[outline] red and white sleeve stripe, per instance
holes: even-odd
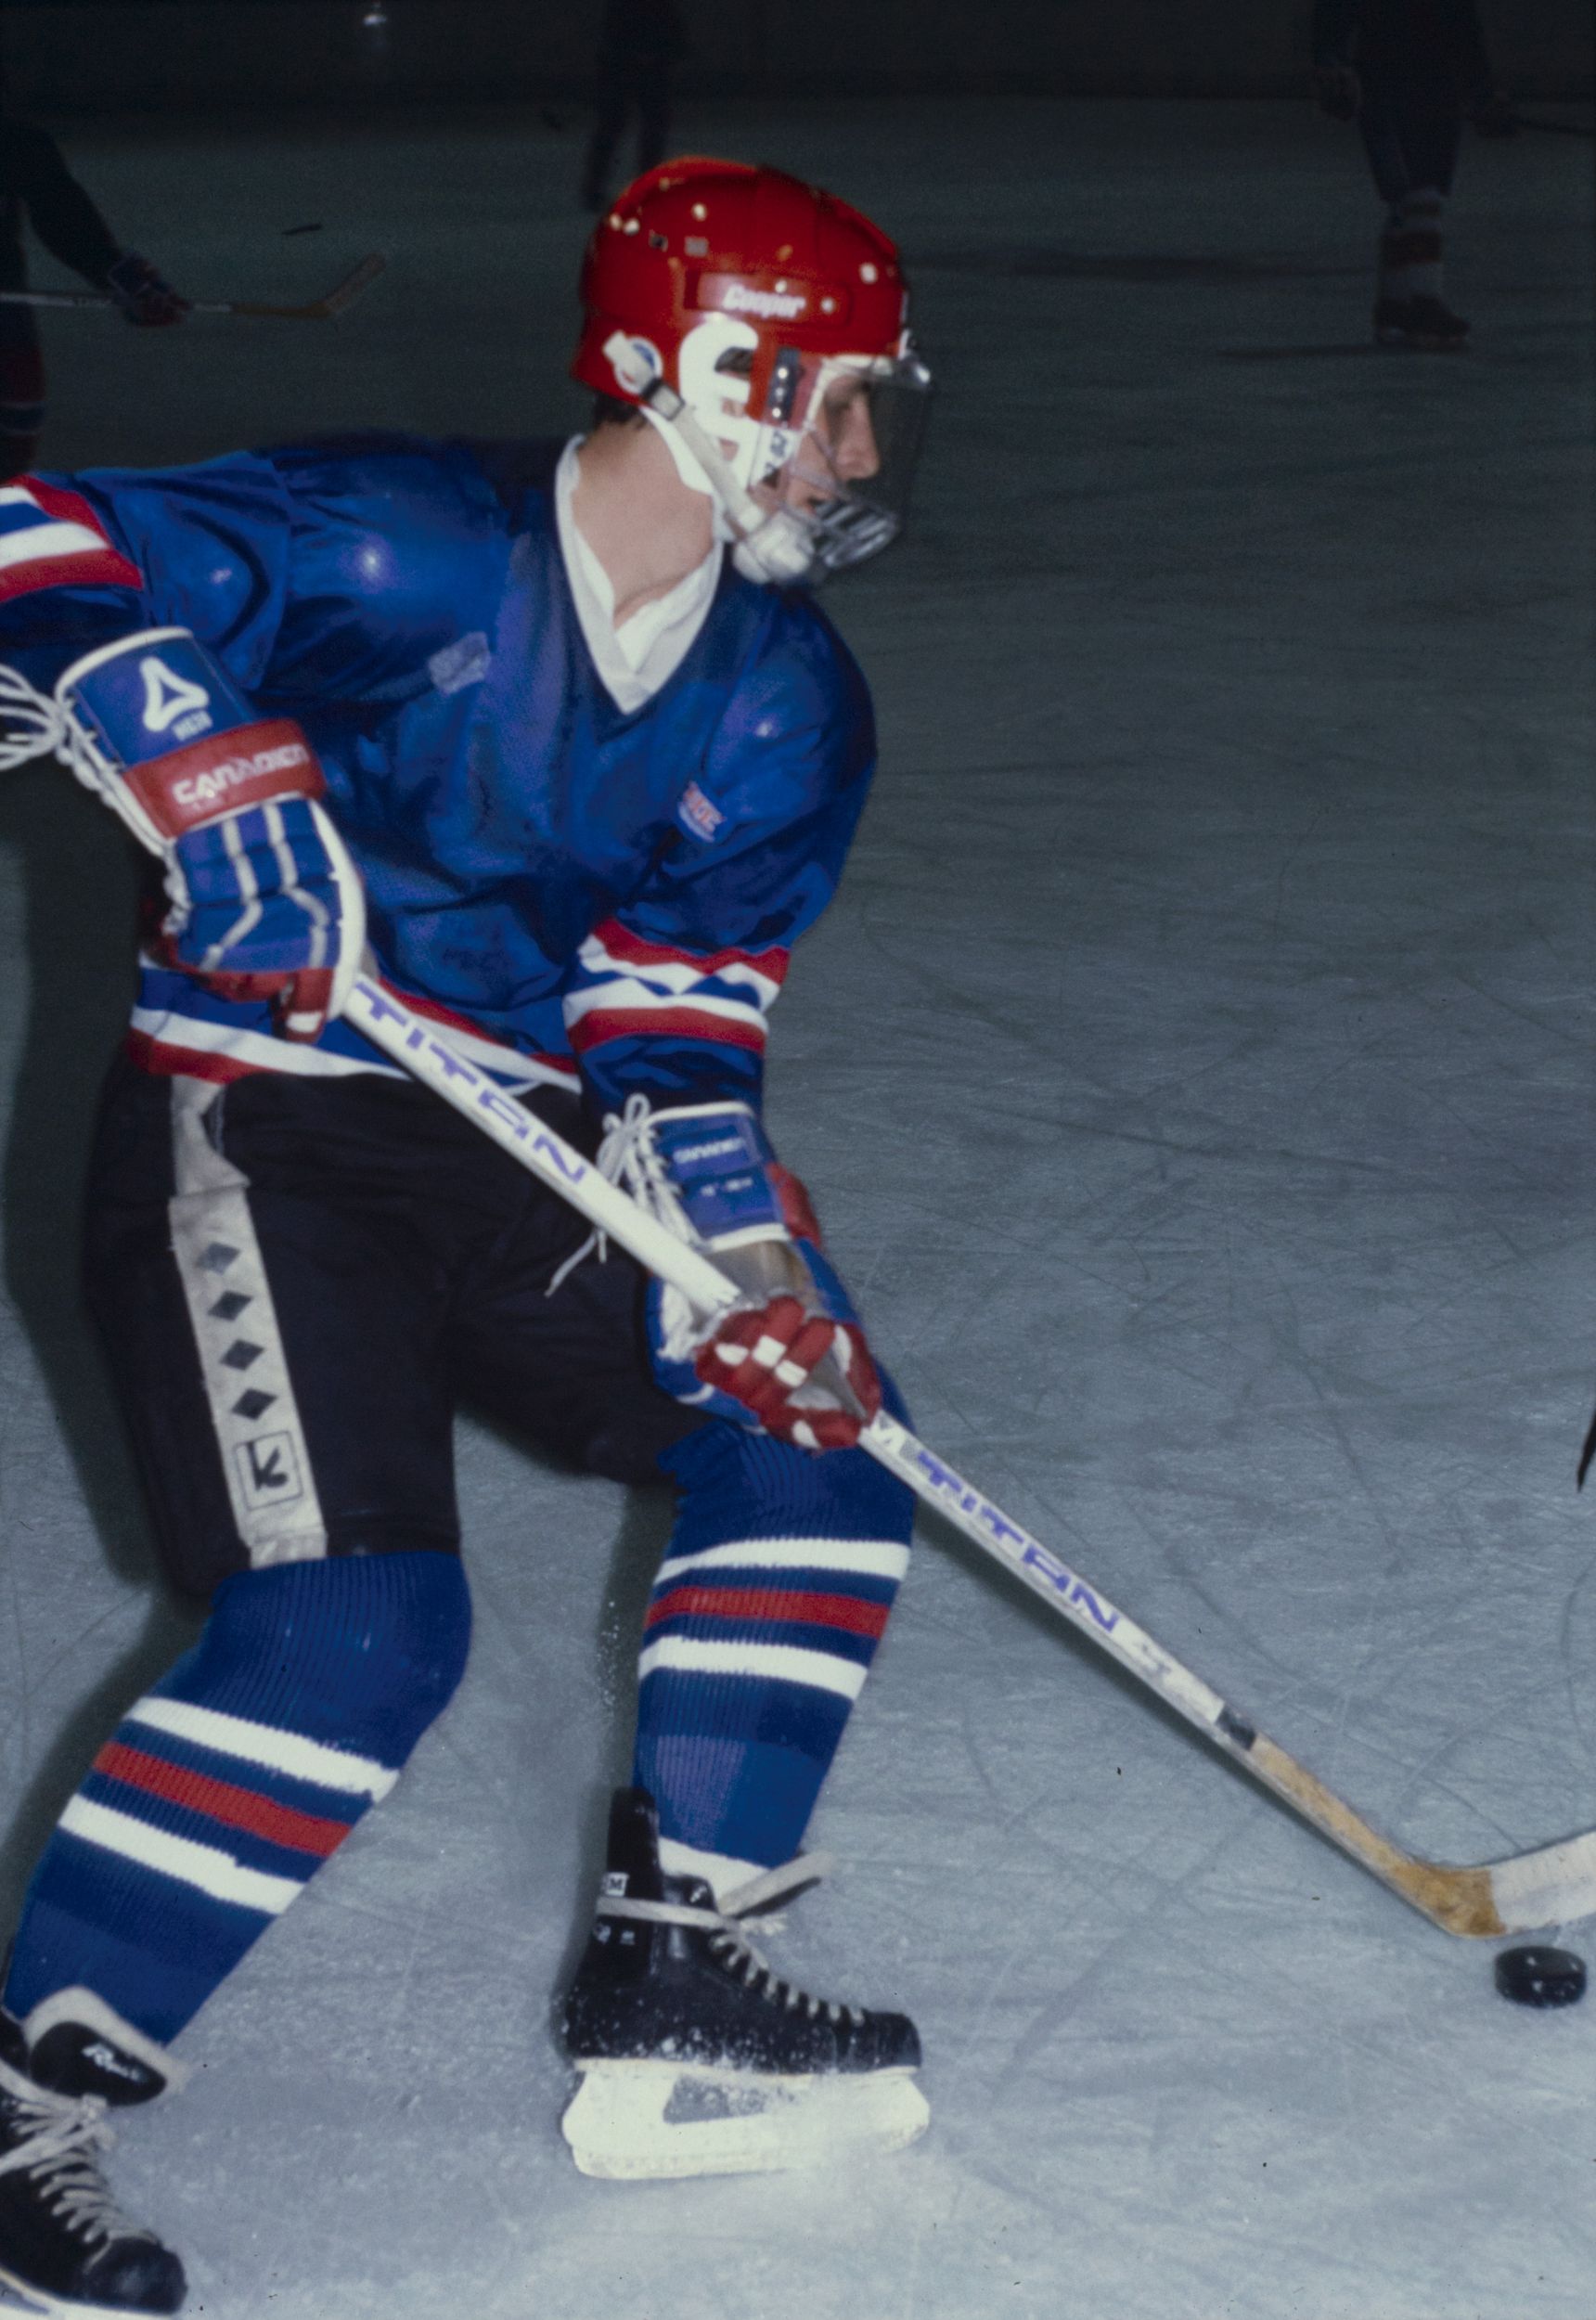
[[[141,590],[144,584],[137,567],[120,552],[89,503],[81,496],[32,476],[0,485],[0,603],[54,586],[106,586]]]
[[[726,949],[709,953],[647,940],[612,919],[602,922],[583,943],[563,999],[567,1035],[578,1056],[611,1039],[650,1036],[706,1040],[760,1051],[766,1043],[767,1010],[780,989],[791,954],[779,946],[758,951]]]

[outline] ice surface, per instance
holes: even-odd
[[[1582,148],[1551,135],[1464,152],[1449,285],[1479,339],[1464,360],[1379,357],[1364,346],[1375,212],[1348,135],[1288,106],[914,104],[696,111],[678,123],[685,146],[758,153],[833,182],[903,236],[942,393],[912,540],[832,599],[878,690],[883,771],[842,894],[778,1011],[771,1112],[930,1440],[1400,1842],[1437,1857],[1484,1859],[1596,1824],[1596,1592],[1574,1464],[1593,1394],[1588,202]],[[665,1522],[660,1503],[552,1476],[503,1439],[467,1425],[460,1468],[479,1637],[467,1685],[401,1785],[186,2037],[194,2086],[125,2133],[116,2183],[188,2257],[192,2309],[226,2320],[1591,2320],[1596,2305],[1596,2008],[1525,2016],[1493,1995],[1489,1950],[1438,1935],[1223,1763],[968,1550],[928,1535],[814,1829],[843,1866],[796,1914],[779,1959],[822,1988],[912,2010],[926,2038],[932,2133],[904,2157],[803,2180],[605,2186],[572,2172],[547,2006],[580,1934],[609,1785],[625,1767],[633,1628]],[[49,320],[57,462],[169,459],[357,420],[492,433],[566,423],[575,141],[506,115],[449,122],[80,134],[79,161],[122,228],[197,293],[305,296],[377,246],[392,268],[337,328],[208,324],[156,335],[79,316]],[[73,1292],[72,1217],[95,1082],[128,986],[119,838],[61,776],[31,772],[0,796],[9,1302],[0,1308],[4,1907],[109,1718],[185,1635],[153,1592],[135,1495]]]

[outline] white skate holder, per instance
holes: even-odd
[[[562,2131],[580,2172],[607,2180],[637,2180],[768,2172],[840,2165],[907,2147],[925,2131],[929,2107],[910,2069],[782,2077],[687,2064],[676,2060],[605,2060],[576,2064],[582,2084],[562,2120]]]
[[[1596,1913],[1596,1830],[1484,1865],[1447,1865],[1411,1854],[1382,1836],[1319,1780],[898,1423],[882,1411],[861,1434],[860,1445],[962,1533],[1320,1832],[1444,1931],[1487,1939],[1572,1922]],[[704,1256],[658,1223],[559,1136],[454,1050],[445,1035],[362,974],[342,1011],[347,1021],[557,1192],[658,1278],[676,1287],[704,1314],[737,1303],[735,1287]]]

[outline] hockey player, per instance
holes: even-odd
[[[1444,303],[1442,223],[1455,172],[1464,110],[1483,135],[1512,135],[1512,112],[1495,87],[1474,0],[1316,0],[1312,27],[1313,81],[1318,103],[1333,117],[1358,122],[1378,194],[1387,209],[1378,250],[1373,329],[1377,343],[1420,351],[1455,352],[1466,344],[1471,326]]]
[[[575,377],[597,395],[592,432],[560,446],[370,437],[301,444],[175,470],[33,478],[13,491],[0,546],[0,632],[14,755],[53,748],[123,819],[158,864],[127,1049],[110,1075],[91,1171],[86,1276],[171,1576],[213,1604],[200,1643],[123,1716],[51,1837],[30,1886],[0,2004],[0,2276],[67,2312],[174,2312],[184,2291],[177,2257],[116,2209],[98,2169],[107,2106],[141,2104],[176,2082],[173,2040],[402,1769],[460,1679],[469,1628],[449,1450],[454,1406],[466,1395],[579,1470],[676,1485],[676,1522],[646,1618],[634,1786],[618,1795],[592,1938],[565,2003],[566,2043],[582,2082],[564,2131],[588,2172],[659,2175],[762,2167],[912,2140],[927,2119],[908,2019],[811,1997],[775,1975],[746,1922],[818,1874],[797,1848],[907,1565],[908,1495],[855,1444],[886,1394],[807,1204],[759,1124],[766,1009],[836,882],[872,772],[870,702],[855,663],[801,585],[882,548],[899,525],[928,376],[910,351],[896,251],[856,211],[777,171],[689,160],[645,175],[597,226],[586,262]],[[607,1166],[739,1280],[741,1308],[703,1326],[338,1019],[341,994],[368,942],[379,973],[535,1112],[603,1147]],[[677,2082],[736,2075],[727,2117],[665,2123]]]
[[[13,115],[6,107],[4,81],[0,77],[0,292],[28,287],[23,225],[64,264],[117,300],[128,320],[143,327],[163,327],[180,320],[189,308],[146,258],[120,244],[89,197],[72,176],[55,141],[46,132]],[[0,300],[0,483],[32,464],[45,418],[45,379],[39,336],[32,311],[25,305]]]

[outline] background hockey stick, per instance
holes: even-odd
[[[1596,137],[1596,126],[1587,123],[1580,123],[1523,114],[1515,111],[1512,116],[1514,127],[1518,129],[1587,138]]]
[[[238,301],[190,301],[190,311],[195,313],[302,320],[331,320],[343,312],[386,267],[386,258],[375,251],[362,260],[354,269],[321,298],[299,305]],[[69,309],[115,309],[122,303],[107,293],[0,290],[0,303],[18,303],[37,307]]]
[[[1445,1865],[1410,1854],[1380,1835],[1345,1802],[918,1439],[883,1411],[865,1430],[860,1444],[966,1536],[1328,1837],[1442,1929],[1461,1936],[1490,1938],[1572,1921],[1596,1913],[1596,1831],[1479,1867]],[[344,1018],[556,1191],[658,1277],[679,1288],[701,1311],[714,1312],[735,1302],[734,1287],[706,1258],[657,1222],[578,1153],[452,1048],[445,1035],[362,974],[344,1007]]]

